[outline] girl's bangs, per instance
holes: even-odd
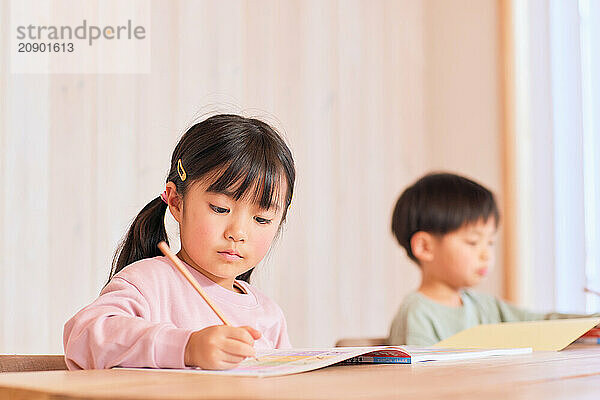
[[[248,199],[252,203],[257,205],[262,209],[267,210],[273,207],[277,208],[280,201],[280,187],[282,175],[282,166],[278,166],[273,162],[268,161],[266,154],[249,154],[238,158],[228,164],[220,175],[216,179],[208,188],[208,191],[225,194],[237,200],[244,198]]]

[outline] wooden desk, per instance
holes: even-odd
[[[270,378],[245,378],[141,371],[109,370],[29,372],[0,374],[0,398],[5,399],[242,399],[382,399],[394,398],[495,399],[546,399],[550,398],[579,399],[597,399],[600,395],[600,345],[574,345],[561,352],[542,352],[526,355],[450,363],[430,363],[411,365],[383,365],[337,366],[301,374]]]

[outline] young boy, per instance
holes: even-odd
[[[422,269],[422,280],[418,291],[410,294],[405,298],[392,324],[388,340],[390,344],[431,345],[454,334],[477,324],[562,318],[571,316],[564,314],[543,314],[531,312],[518,308],[492,296],[476,292],[469,289],[483,279],[494,264],[494,244],[499,218],[499,212],[493,195],[488,189],[469,179],[452,174],[441,173],[427,175],[405,190],[396,203],[392,219],[392,230],[399,243],[404,247],[408,255]]]

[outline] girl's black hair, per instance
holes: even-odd
[[[262,208],[267,209],[278,202],[281,178],[284,177],[287,184],[282,221],[284,222],[294,189],[295,175],[294,161],[290,150],[279,134],[266,123],[256,119],[229,114],[219,114],[211,117],[192,126],[181,138],[172,155],[170,168],[166,181],[174,183],[179,195],[184,197],[191,184],[202,178],[214,179],[207,191],[228,194],[237,200],[246,195]],[[126,266],[136,261],[162,255],[157,246],[160,241],[168,242],[164,221],[167,204],[158,196],[145,206],[134,220],[114,256],[109,280]],[[237,278],[248,282],[254,267]],[[179,159],[185,171],[185,180],[181,179],[178,169]]]
[[[466,224],[476,222],[481,219],[486,221],[493,216],[497,227],[500,216],[494,196],[491,191],[479,184],[467,178],[449,173],[427,174],[405,190],[397,201],[392,218],[392,231],[400,245],[404,247],[408,255],[413,261],[418,262],[413,253],[410,241],[413,235],[420,231],[443,235],[456,230]]]

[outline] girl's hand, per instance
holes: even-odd
[[[247,326],[241,327],[234,327],[222,325],[208,327],[192,333],[185,347],[184,360],[186,366],[196,366],[203,369],[216,370],[233,368],[247,357],[255,357],[255,352],[253,346],[255,340],[261,337],[261,333],[255,329]]]

